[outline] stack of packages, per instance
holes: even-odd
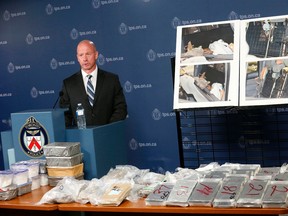
[[[83,172],[84,168],[83,161],[83,153],[81,153],[80,142],[55,142],[47,144],[43,148],[45,157],[46,157],[48,177],[48,182],[50,186],[56,186],[59,181],[65,177],[73,177],[77,179],[83,179],[84,174]]]
[[[21,161],[11,164],[9,170],[0,171],[0,200],[9,200],[16,197],[16,196],[20,196],[30,192],[43,186],[48,184],[48,179],[45,173],[46,161],[44,160],[28,160],[26,161]]]
[[[13,183],[13,175],[14,175],[12,171],[10,170],[1,170],[0,173],[0,200],[9,200],[15,198],[17,195],[17,188]],[[27,180],[28,178],[28,169],[27,171]]]
[[[18,195],[21,195],[36,189],[40,188],[40,186],[44,186],[48,184],[46,170],[46,161],[44,160],[35,160],[31,159],[33,160],[21,161],[17,162],[10,165],[10,169],[14,172],[13,182],[18,188]],[[26,173],[28,170],[28,178],[26,178]]]

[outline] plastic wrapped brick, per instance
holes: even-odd
[[[227,208],[236,207],[237,201],[238,198],[243,188],[243,186],[246,180],[242,177],[229,177],[225,179],[224,179],[214,199],[213,203],[213,207]]]
[[[175,184],[166,202],[166,205],[169,206],[178,206],[185,207],[189,205],[188,202],[188,200],[193,190],[197,183],[197,180],[188,180],[182,179],[184,180],[178,180]]]
[[[212,206],[212,203],[217,192],[219,188],[222,181],[222,179],[208,179],[202,178],[204,179],[200,179],[194,189],[188,201],[189,205],[192,206]]]
[[[57,185],[59,181],[60,181],[65,177],[54,177],[48,176],[48,182],[49,186],[53,186],[53,187]],[[84,178],[84,173],[81,173],[81,174],[74,176],[70,176],[73,177],[78,180],[83,180]]]
[[[48,144],[43,146],[44,155],[50,157],[68,157],[81,153],[80,144],[80,142],[53,142],[55,143],[50,143]]]
[[[67,157],[46,157],[47,162],[47,166],[53,166],[68,167],[77,165],[81,163],[82,163],[83,155],[83,153],[82,153]]]
[[[10,200],[16,197],[17,197],[17,187],[13,185],[9,186],[5,188],[2,188],[0,192],[0,200]]]
[[[270,181],[268,185],[263,198],[262,201],[262,207],[265,208],[287,208],[288,206],[288,181]]]
[[[174,184],[172,183],[159,183],[150,194],[146,197],[145,201],[146,205],[153,206],[165,206],[166,204],[166,202],[174,186]]]
[[[116,182],[118,183],[113,183],[104,193],[101,197],[98,204],[104,206],[119,206],[123,201],[129,194],[132,188],[132,187],[131,183],[127,182]]]
[[[262,207],[262,199],[265,191],[268,184],[269,180],[265,179],[262,180],[258,179],[249,179],[244,185],[242,190],[237,201],[237,207],[258,207],[258,208]]]
[[[48,176],[53,177],[61,177],[72,176],[76,176],[82,173],[83,173],[84,167],[83,163],[70,167],[56,167],[58,166],[53,167],[47,166]]]

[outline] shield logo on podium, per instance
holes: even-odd
[[[37,158],[42,156],[43,154],[43,146],[47,144],[48,144],[48,136],[46,130],[33,116],[28,118],[26,122],[23,126],[20,132],[20,143],[23,150],[27,155],[33,158]]]

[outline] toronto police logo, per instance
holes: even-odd
[[[171,22],[172,27],[175,29],[178,28],[176,27],[181,25],[181,20],[178,18],[176,17],[175,16]]]
[[[30,45],[34,42],[34,39],[32,35],[30,34],[29,33],[26,37],[26,42],[29,46]]]
[[[10,16],[10,12],[6,10],[3,15],[3,19],[6,21],[10,20],[11,14]]]
[[[121,35],[125,35],[127,33],[128,29],[127,25],[123,23],[121,23],[119,27],[119,31]]]
[[[74,28],[73,28],[70,33],[70,36],[72,40],[76,40],[78,38],[79,34],[78,30],[77,30]]]
[[[49,15],[53,14],[54,10],[52,5],[50,4],[48,4],[45,9],[47,14],[48,15]]]
[[[152,118],[155,120],[160,120],[161,118],[161,112],[156,108],[155,108],[152,113]]]
[[[100,65],[104,65],[105,63],[105,57],[101,54],[98,55],[97,63]]]
[[[56,68],[57,70],[58,64],[58,63],[56,59],[54,58],[50,61],[50,65],[51,69],[55,70]]]
[[[9,73],[13,73],[15,71],[15,67],[14,67],[13,63],[10,62],[7,67]]]
[[[125,92],[129,93],[132,92],[133,89],[132,86],[131,82],[127,81],[126,80],[124,87]]]
[[[33,87],[30,92],[32,98],[37,98],[38,96],[38,90],[34,87]]]
[[[150,61],[155,61],[156,59],[156,55],[155,50],[154,52],[151,48],[147,53],[147,59]]]
[[[237,13],[233,11],[232,10],[228,16],[228,19],[231,20],[235,20],[239,19],[239,17]]]
[[[132,138],[129,143],[130,149],[132,150],[136,150],[138,147],[138,142],[133,138]]]
[[[26,122],[23,126],[20,131],[20,135],[19,140],[20,140],[20,144],[23,150],[28,156],[38,158],[36,157],[41,157],[43,154],[43,146],[47,144],[48,144],[48,135],[45,129],[39,122],[37,122],[35,118],[31,116],[26,121]]]
[[[97,9],[101,6],[100,1],[100,0],[92,0],[92,5],[94,9]]]

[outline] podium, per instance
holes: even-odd
[[[101,126],[91,127],[87,127],[87,129],[65,128],[65,118],[64,113],[66,109],[51,109],[49,110],[34,110],[11,113],[12,131],[1,131],[2,150],[4,162],[4,168],[9,169],[11,163],[24,160],[37,159],[45,159],[43,150],[43,146],[49,143],[56,142],[80,142],[81,152],[83,153],[84,173],[84,178],[90,180],[93,178],[99,178],[106,174],[109,170],[119,164],[126,164],[128,147],[125,143],[125,121],[121,121]]]
[[[9,169],[9,163],[13,162],[13,160],[18,161],[33,159],[38,159],[43,158],[43,146],[51,142],[60,141],[65,141],[66,138],[65,127],[64,109],[44,109],[42,110],[31,110],[23,111],[15,113],[11,113],[12,131],[7,131],[1,132],[1,136],[3,152],[4,165],[5,169]]]
[[[66,141],[71,142],[80,142],[81,150],[84,155],[83,159],[84,163],[84,179],[90,180],[93,178],[100,178],[107,173],[110,169],[115,167],[115,165],[123,165],[127,164],[127,157],[128,145],[125,144],[125,121],[121,121],[101,126],[96,127],[92,127],[85,129],[66,129]]]

